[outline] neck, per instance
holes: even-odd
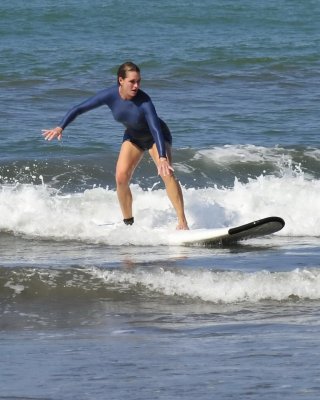
[[[119,86],[119,93],[120,97],[124,100],[129,100],[129,98],[125,96],[122,92],[122,88],[123,87]]]

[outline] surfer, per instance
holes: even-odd
[[[177,229],[186,230],[188,226],[184,210],[184,202],[181,188],[173,173],[171,148],[172,142],[172,137],[168,127],[157,115],[155,108],[149,96],[140,89],[141,76],[139,67],[131,62],[126,62],[119,67],[117,75],[117,85],[101,90],[97,94],[78,105],[70,109],[57,127],[49,130],[43,130],[43,137],[49,141],[55,138],[61,140],[63,131],[77,116],[106,104],[110,109],[115,120],[123,124],[126,128],[116,166],[116,180],[117,194],[123,217],[124,223],[131,226],[134,222],[132,207],[132,195],[129,184],[135,169],[143,157],[144,151],[148,150],[165,185],[168,196],[176,212],[178,221]]]

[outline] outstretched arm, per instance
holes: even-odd
[[[106,89],[99,92],[94,96],[86,100],[80,104],[70,109],[57,127],[52,129],[42,131],[42,135],[44,136],[45,140],[51,140],[55,138],[61,141],[62,135],[62,131],[74,120],[80,115],[89,111],[93,109],[97,108],[106,103],[110,92],[108,89]]]

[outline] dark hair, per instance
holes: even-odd
[[[140,70],[138,66],[132,62],[125,62],[118,68],[117,77],[117,81],[119,86],[119,78],[125,79],[127,76],[127,72],[132,71],[136,71],[134,72],[140,73]]]

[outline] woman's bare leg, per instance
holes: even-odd
[[[164,182],[168,196],[176,212],[178,221],[177,229],[185,230],[189,229],[184,210],[184,204],[182,192],[179,182],[176,179],[172,171],[170,174],[165,176],[161,176]],[[159,165],[159,154],[157,150],[155,143],[149,152],[154,161],[157,166]],[[171,146],[167,143],[167,156],[170,166],[172,162],[171,153]]]
[[[129,185],[131,179],[134,171],[136,167],[139,163],[143,155],[143,151],[129,141],[128,140],[123,142],[120,151],[117,163],[116,170],[116,175],[117,193],[119,202],[124,219],[129,219],[133,217],[132,210],[132,194]]]

